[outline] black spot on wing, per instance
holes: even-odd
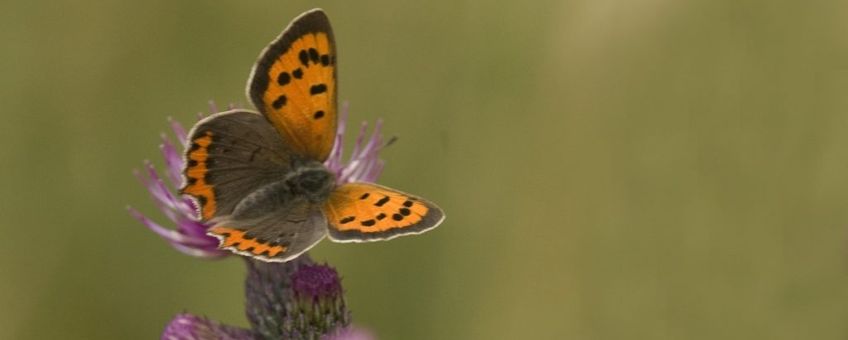
[[[288,84],[289,83],[291,79],[290,75],[286,72],[281,72],[278,77],[277,80],[277,81],[280,86],[284,86]]]
[[[310,48],[308,51],[310,60],[314,63],[318,63],[319,61],[319,54],[315,48]]]
[[[286,96],[284,95],[280,95],[272,104],[272,106],[276,109],[281,109],[286,104],[287,100]]]
[[[308,54],[306,50],[301,50],[299,53],[299,59],[302,65],[304,66],[308,66],[309,58]]]
[[[312,85],[310,88],[310,93],[311,95],[315,95],[323,93],[327,91],[327,86],[324,84],[319,84],[315,85]]]
[[[375,206],[380,207],[381,207],[387,203],[388,203],[390,199],[388,196],[385,196],[379,200],[375,203]]]

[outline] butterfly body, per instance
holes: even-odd
[[[335,186],[335,177],[321,164],[313,161],[310,165],[296,166],[280,180],[260,187],[241,200],[236,206],[232,214],[235,219],[247,219],[261,215],[270,210],[284,210],[294,202],[302,199],[314,205],[326,201]]]
[[[220,247],[264,261],[281,262],[293,259],[327,236],[335,242],[358,242],[390,239],[401,235],[418,234],[436,227],[444,218],[443,211],[433,203],[412,195],[371,183],[339,183],[334,173],[324,165],[333,146],[337,126],[336,83],[336,55],[332,31],[324,11],[312,10],[298,17],[261,53],[248,81],[248,96],[259,111],[233,110],[212,115],[198,122],[189,133],[189,146],[186,151],[185,185],[180,191],[195,198],[201,219],[212,225],[208,233],[220,239]]]

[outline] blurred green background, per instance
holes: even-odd
[[[339,268],[356,321],[387,339],[847,339],[848,331],[848,1],[589,0],[517,2],[462,1],[92,1],[10,1],[0,5],[0,101],[3,107],[0,128],[0,227],[5,235],[0,260],[0,339],[152,339],[175,313],[186,311],[244,326],[242,282],[245,270],[240,260],[202,261],[179,254],[126,214],[127,203],[164,222],[131,171],[148,158],[162,165],[157,146],[168,116],[190,124],[209,101],[245,103],[244,88],[250,67],[261,49],[297,14],[312,7],[324,7],[333,21],[340,55],[340,99],[350,100],[353,121],[386,118],[385,132],[401,139],[382,154],[389,164],[380,182],[435,200],[448,212],[444,226],[428,234],[374,244],[320,244],[311,255]]]

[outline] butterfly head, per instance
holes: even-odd
[[[332,173],[322,164],[315,162],[300,167],[288,178],[287,183],[294,194],[305,196],[310,202],[321,202],[325,201],[335,186],[335,179]]]

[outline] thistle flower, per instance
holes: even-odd
[[[232,253],[218,248],[219,241],[215,238],[207,235],[206,231],[210,226],[200,220],[197,208],[193,200],[179,195],[177,189],[183,185],[182,171],[185,165],[183,154],[187,144],[187,130],[178,122],[171,120],[170,125],[177,142],[178,147],[163,133],[160,148],[164,159],[167,182],[161,178],[155,168],[149,161],[145,161],[143,173],[136,170],[135,174],[146,188],[161,212],[174,224],[175,228],[168,228],[154,221],[132,207],[128,208],[130,214],[149,229],[164,239],[174,248],[186,254],[202,258],[221,258]],[[324,165],[335,174],[339,185],[352,182],[374,182],[383,170],[384,163],[379,157],[379,151],[385,146],[380,132],[382,124],[382,120],[377,120],[370,137],[367,133],[367,122],[362,123],[359,134],[347,161],[343,160],[344,139],[349,105],[345,102],[341,107],[334,146]],[[218,112],[217,107],[210,102],[211,113]]]
[[[317,334],[324,334],[340,327],[338,325],[347,326],[350,322],[350,314],[346,308],[340,279],[335,269],[325,264],[323,265],[301,265],[291,277],[291,283],[293,294],[293,311],[299,314],[299,319],[302,323],[302,328]]]
[[[268,263],[247,258],[248,275],[245,283],[246,303],[246,313],[251,325],[251,330],[224,325],[206,318],[183,313],[176,316],[165,329],[162,335],[162,340],[230,339],[234,340],[261,339],[355,340],[373,340],[374,336],[368,331],[350,325],[350,313],[344,302],[341,281],[335,269],[327,265],[314,264],[307,254],[292,261],[281,263]]]
[[[246,313],[253,329],[258,337],[269,339],[318,339],[322,336],[350,326],[350,313],[347,309],[343,297],[343,292],[340,279],[335,269],[327,265],[314,264],[308,255],[303,255],[294,260],[283,263],[268,263],[260,261],[248,260],[248,277],[245,284],[246,300]]]

